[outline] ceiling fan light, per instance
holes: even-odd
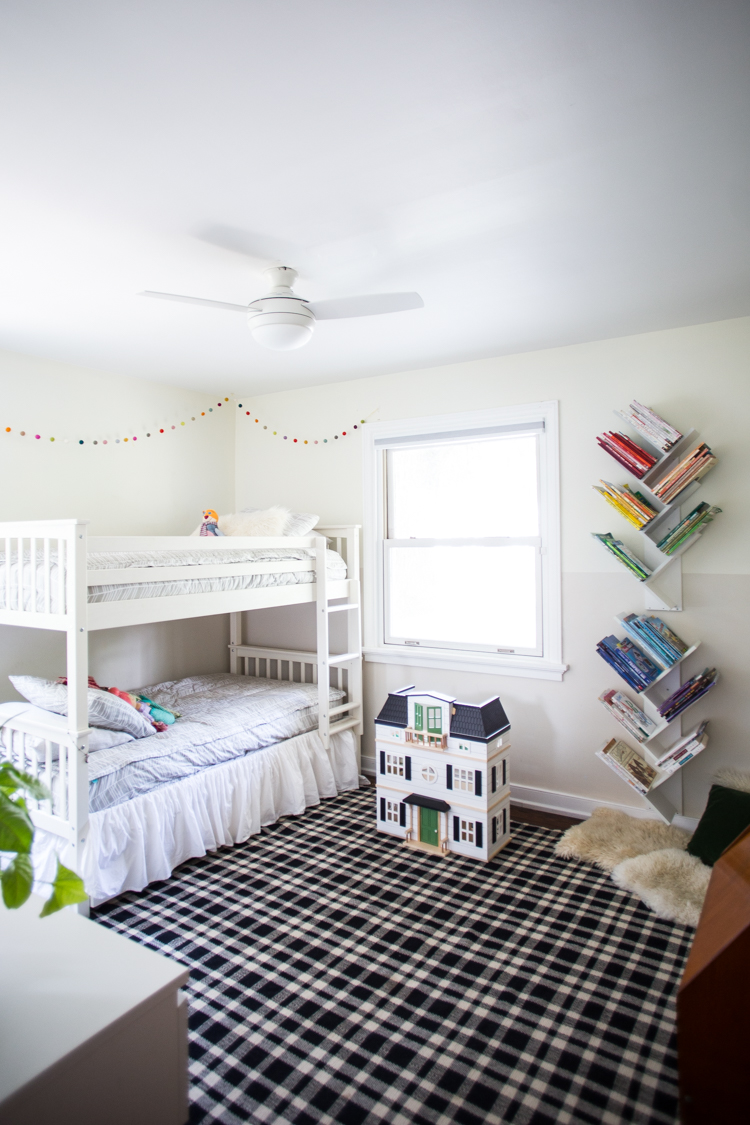
[[[313,323],[291,323],[277,322],[275,323],[262,323],[251,326],[251,331],[256,342],[270,349],[284,351],[296,349],[306,344],[311,338],[313,330]]]

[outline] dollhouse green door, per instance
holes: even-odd
[[[442,707],[427,707],[427,729],[429,733],[442,734]]]
[[[438,814],[437,810],[422,807],[420,810],[420,841],[429,844],[437,846],[438,842]]]
[[[415,702],[415,730],[423,731],[423,705]]]

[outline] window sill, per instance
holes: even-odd
[[[567,665],[537,657],[521,656],[496,656],[489,654],[463,654],[431,649],[404,648],[400,646],[384,646],[375,648],[364,648],[363,657],[368,662],[391,664],[407,667],[420,667],[488,674],[496,676],[510,676],[562,681],[564,674],[568,669]]]

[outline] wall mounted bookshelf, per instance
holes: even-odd
[[[646,505],[654,509],[655,515],[639,527],[630,524],[639,536],[640,547],[635,551],[609,533],[591,533],[644,589],[645,614],[621,613],[615,617],[618,636],[610,635],[599,642],[598,651],[621,681],[619,687],[602,693],[600,700],[618,725],[619,732],[596,755],[646,799],[668,823],[682,813],[682,768],[706,747],[708,740],[705,721],[683,734],[683,715],[717,683],[716,669],[706,669],[683,680],[683,671],[701,644],[684,642],[658,614],[682,610],[681,556],[697,542],[720,509],[701,502],[682,513],[717,460],[694,428],[682,435],[652,411],[634,402],[628,410],[614,413],[637,433],[636,440],[621,433],[599,435],[598,444],[638,483],[621,489],[606,485],[617,506],[619,493],[626,508],[630,502],[628,488]],[[666,503],[658,493],[671,473],[672,496]],[[676,491],[683,474],[695,475]],[[631,468],[624,462],[630,458],[638,467]],[[644,472],[641,467],[650,461],[654,462]]]

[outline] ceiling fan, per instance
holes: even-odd
[[[317,320],[351,318],[412,310],[424,307],[423,299],[415,292],[353,296],[315,302],[311,302],[294,294],[292,287],[298,274],[289,266],[273,266],[263,271],[269,285],[269,291],[246,306],[224,302],[160,292],[145,291],[139,295],[246,313],[251,333],[257,342],[274,350],[290,350],[301,347],[310,340]]]

